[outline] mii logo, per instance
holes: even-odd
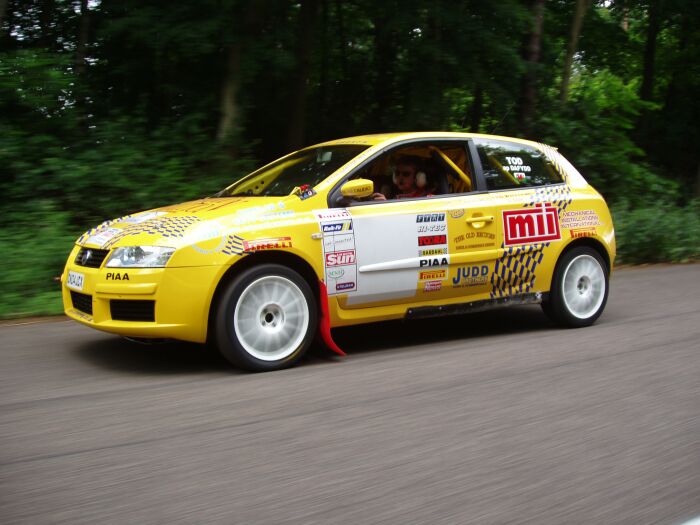
[[[550,203],[542,203],[531,208],[524,208],[513,210],[503,211],[504,239],[505,246],[543,242],[561,239],[557,208]]]

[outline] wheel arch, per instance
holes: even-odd
[[[222,294],[229,283],[245,270],[254,266],[267,263],[278,264],[295,270],[309,285],[316,300],[318,309],[320,306],[320,295],[318,283],[319,278],[310,263],[301,257],[289,252],[277,250],[271,250],[252,253],[245,256],[231,266],[222,276],[217,284],[210,303],[207,326],[207,341],[211,341],[211,337],[216,332],[212,329],[216,314],[216,307]]]
[[[603,242],[594,237],[583,237],[576,239],[566,245],[557,258],[557,262],[568,252],[578,247],[590,247],[600,254],[605,263],[609,276],[612,268],[610,255]]]

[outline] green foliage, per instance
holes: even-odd
[[[632,208],[625,203],[613,208],[613,218],[615,223],[617,240],[617,259],[619,263],[672,262],[686,262],[700,259],[700,201],[695,200],[684,207],[662,202],[652,205]]]
[[[545,142],[558,146],[562,152],[594,186],[613,202],[623,197],[631,204],[635,205],[652,202],[661,198],[669,199],[677,196],[678,184],[656,175],[644,160],[644,151],[635,144],[630,135],[641,112],[654,109],[656,105],[640,100],[637,94],[638,86],[633,82],[626,83],[619,77],[607,70],[591,72],[581,68],[572,80],[569,103],[564,107],[543,116],[540,120]]]
[[[59,274],[73,239],[85,229],[108,218],[213,193],[256,166],[288,152],[288,140],[296,130],[306,144],[349,135],[394,130],[449,129],[523,136],[556,145],[615,207],[621,260],[628,262],[696,259],[698,203],[674,208],[700,194],[700,125],[700,2],[670,0],[660,3],[653,79],[644,64],[651,17],[649,2],[593,1],[585,17],[574,61],[568,101],[560,105],[559,90],[575,1],[546,2],[537,63],[528,62],[535,28],[532,2],[505,0],[498,2],[423,0],[290,1],[225,0],[178,3],[164,0],[104,0],[88,3],[89,13],[80,13],[79,2],[9,2],[0,27],[0,245],[4,251],[0,316],[58,311],[58,293],[50,278]],[[217,142],[224,88],[234,78],[235,133],[224,142]],[[528,73],[534,75],[535,127],[521,120]],[[653,87],[650,101],[642,101],[638,93],[645,77]],[[662,216],[650,220],[658,202],[666,203]],[[290,118],[298,107],[302,120]],[[634,226],[655,224],[654,230]]]

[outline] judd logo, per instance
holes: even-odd
[[[523,208],[515,210],[503,211],[504,237],[505,246],[542,242],[561,239],[557,208],[550,203],[543,203],[532,208]]]
[[[326,266],[335,266],[348,265],[355,264],[355,251],[349,250],[350,251],[345,251],[329,253],[325,255]]]
[[[457,287],[461,283],[469,285],[472,284],[480,284],[485,283],[489,272],[488,265],[475,265],[473,266],[462,267],[457,270],[456,276],[452,280],[453,285]]]
[[[343,283],[337,283],[336,286],[336,290],[347,290],[354,289],[355,287],[355,283],[353,282],[345,282]]]
[[[437,222],[445,220],[445,213],[434,213],[432,214],[423,214],[417,215],[416,221],[417,223],[432,222]]]
[[[418,246],[427,246],[438,245],[447,243],[447,239],[446,235],[433,235],[429,236],[418,236]]]
[[[288,248],[292,247],[291,237],[279,237],[275,238],[262,239],[251,241],[243,241],[243,247],[245,252],[252,252],[270,249],[275,249]]]

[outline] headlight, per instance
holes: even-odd
[[[133,246],[129,247],[121,247],[114,250],[106,263],[106,267],[130,267],[134,268],[143,267],[164,267],[174,252],[176,248],[149,246]]]

